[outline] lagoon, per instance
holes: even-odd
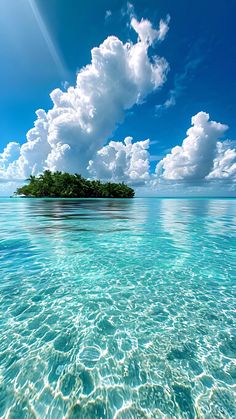
[[[1,271],[0,294],[0,417],[19,418],[179,418],[236,418],[236,410],[233,390],[236,378],[235,284],[236,272],[236,199],[168,199],[150,198],[118,199],[15,199],[0,199],[0,267]]]

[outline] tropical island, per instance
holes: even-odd
[[[78,174],[71,174],[58,171],[52,173],[50,170],[46,170],[38,176],[31,175],[27,180],[28,184],[18,188],[15,193],[16,196],[42,198],[42,197],[57,198],[133,198],[135,193],[133,189],[123,183],[110,183],[112,182],[103,183],[99,180],[88,180]]]

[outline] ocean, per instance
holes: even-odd
[[[111,199],[42,199],[14,198],[0,200],[0,417],[7,418],[183,418],[235,418],[236,350],[235,280],[236,276],[236,199],[165,199],[157,198]]]

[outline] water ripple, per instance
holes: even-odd
[[[234,396],[236,376],[235,287],[236,260],[235,256],[236,200],[178,200],[144,199],[122,200],[67,200],[1,199],[0,263],[3,280],[0,285],[0,416],[6,418],[173,418],[236,418],[236,409]]]

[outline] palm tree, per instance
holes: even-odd
[[[123,183],[103,183],[99,180],[87,180],[78,174],[72,175],[68,173],[59,172],[59,171],[53,173],[49,170],[46,170],[37,177],[32,175],[31,174],[27,180],[29,183],[20,188],[17,189],[17,194],[23,194],[27,196],[40,197],[74,197],[115,198],[132,198],[134,195],[134,190]]]

